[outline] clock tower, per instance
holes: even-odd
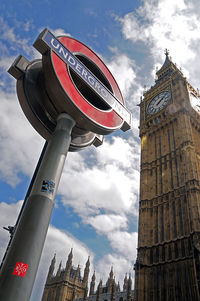
[[[140,127],[141,149],[141,170],[139,216],[138,252],[135,267],[135,301],[171,301],[175,300],[186,301],[195,301],[200,300],[200,114],[198,110],[200,104],[199,93],[189,83],[180,70],[170,59],[166,50],[166,59],[161,69],[157,71],[155,83],[150,90],[145,92],[140,104]]]

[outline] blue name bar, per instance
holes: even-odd
[[[131,121],[132,117],[131,114],[104,85],[89,71],[87,67],[83,64],[66,48],[50,31],[46,29],[39,37],[38,39],[40,39],[47,45],[49,49],[53,50],[66,64],[71,67],[80,78],[99,95],[104,102],[108,105],[124,120],[124,124],[122,128],[123,130],[127,130],[131,128]],[[42,50],[36,46],[37,42],[33,45],[40,51]]]

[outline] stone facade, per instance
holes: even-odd
[[[113,272],[113,271],[112,267],[107,281],[105,285],[102,284],[102,280],[101,279],[97,287],[96,291],[94,290],[95,284],[95,273],[93,274],[90,286],[89,296],[87,297],[87,301],[133,301],[134,296],[134,292],[132,289],[132,280],[130,274],[128,279],[126,274],[124,280],[123,291],[120,291],[120,287],[119,283],[117,284],[116,284]],[[84,301],[84,299],[83,298],[79,298],[75,301]]]
[[[42,301],[75,301],[78,297],[82,297],[84,301],[87,300],[88,288],[88,283],[89,269],[90,263],[89,258],[85,265],[84,274],[81,278],[80,267],[72,267],[72,260],[73,256],[72,251],[69,254],[65,269],[62,269],[61,262],[55,275],[54,273],[56,259],[54,255],[49,270],[43,294]]]
[[[168,56],[166,51],[166,59],[162,67],[157,73],[155,84],[150,90],[146,91],[141,99],[140,108],[141,167],[139,218],[138,252],[135,267],[135,301],[157,301],[162,300],[169,301],[173,300],[190,301],[200,300],[200,114],[190,105],[190,92],[198,99],[198,92],[188,82],[181,72]],[[164,93],[170,95],[169,99],[165,103],[163,97]]]
[[[62,269],[61,262],[56,273],[54,274],[56,258],[55,254],[50,265],[44,290],[43,294],[42,301],[95,301],[133,301],[132,281],[130,274],[128,279],[126,274],[124,280],[123,291],[120,291],[120,284],[116,284],[114,275],[112,267],[108,279],[105,285],[102,284],[102,280],[100,280],[95,291],[96,280],[95,271],[91,279],[89,293],[88,297],[88,284],[89,268],[90,264],[89,257],[86,263],[84,271],[84,275],[82,278],[80,272],[80,266],[76,267],[76,268],[72,266],[72,259],[73,255],[71,250],[70,254],[69,254],[65,269]]]

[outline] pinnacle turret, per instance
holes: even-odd
[[[89,295],[91,295],[89,296],[94,295],[95,291],[94,293],[95,285],[95,278],[96,280],[95,274],[95,270],[92,277],[92,280],[90,284],[90,290]]]
[[[55,268],[56,258],[56,253],[55,253],[50,265],[48,274],[47,278],[50,279],[52,276]]]
[[[68,274],[69,276],[70,272],[72,265],[73,254],[72,250],[73,250],[71,247],[71,250],[68,256],[68,261],[67,259],[65,273],[67,276]]]
[[[85,269],[84,270],[84,274],[83,281],[85,284],[88,280],[89,274],[90,268],[89,270],[90,264],[90,257],[88,257],[88,259],[86,263]]]
[[[131,274],[129,273],[128,285],[127,290],[127,301],[131,301],[132,293],[132,283]]]
[[[56,277],[60,277],[62,264],[62,261],[61,261],[58,268],[56,275]]]
[[[124,279],[123,290],[123,291],[127,291],[128,285],[127,272]]]

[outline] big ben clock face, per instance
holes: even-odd
[[[147,107],[147,112],[149,115],[153,115],[156,114],[166,107],[171,97],[170,91],[162,91],[162,92],[153,98],[149,104],[148,109]]]

